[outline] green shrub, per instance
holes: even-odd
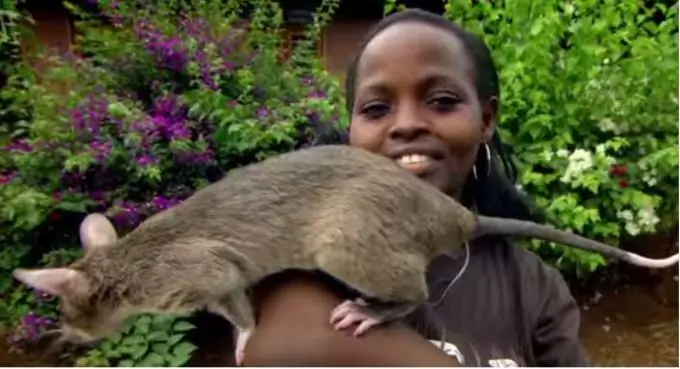
[[[678,221],[678,83],[677,4],[670,8],[658,3],[646,9],[639,0],[611,0],[537,1],[525,0],[481,2],[449,0],[446,5],[446,16],[483,37],[491,49],[500,72],[501,96],[501,112],[500,131],[519,158],[521,186],[551,218],[556,226],[616,245],[623,239],[645,232],[650,233],[668,228]],[[542,242],[533,242],[533,247],[562,269],[579,273],[592,271],[606,263],[600,255]]]
[[[279,153],[326,140],[336,140],[346,119],[343,101],[337,81],[326,74],[319,62],[307,52],[310,42],[296,48],[292,61],[281,61],[281,9],[269,0],[254,0],[249,2],[208,0],[152,2],[148,1],[99,1],[100,13],[94,17],[73,6],[68,7],[81,16],[77,53],[49,59],[49,68],[37,78],[25,70],[11,78],[9,87],[3,92],[26,117],[0,155],[3,164],[0,191],[0,232],[6,256],[0,257],[8,289],[2,294],[4,318],[11,319],[27,314],[10,338],[13,343],[34,338],[55,319],[54,304],[42,304],[10,281],[10,270],[20,265],[64,265],[78,256],[77,224],[86,212],[101,211],[109,215],[124,234],[147,217],[177,204],[199,188],[219,178],[230,169]],[[179,366],[186,364],[195,348],[183,337],[191,327],[182,317],[170,318],[143,316],[131,322],[125,330],[77,360],[76,365]],[[314,38],[325,20],[320,16],[310,29],[310,39]],[[337,2],[327,1],[322,5],[327,12],[332,11]],[[18,76],[28,74],[32,82],[26,86]],[[238,19],[250,19],[250,25],[237,26]],[[305,60],[306,69],[295,66]]]

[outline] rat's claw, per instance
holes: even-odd
[[[352,307],[354,303],[350,300],[346,300],[334,308],[331,314],[330,323],[331,324],[335,325],[338,321],[343,320],[347,317],[348,314],[352,311]]]
[[[333,310],[331,318],[331,322],[336,330],[341,330],[359,322],[358,328],[354,331],[354,336],[358,336],[366,332],[368,329],[381,323],[382,321],[369,313],[360,305],[352,301],[345,301]]]
[[[340,321],[335,324],[334,328],[337,330],[341,330],[345,329],[354,324],[362,322],[365,318],[366,317],[353,312],[349,312],[346,316],[343,317]]]
[[[371,328],[380,324],[381,322],[380,320],[370,317],[368,317],[359,324],[354,333],[354,336],[357,337],[363,334]]]

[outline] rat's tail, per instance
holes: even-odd
[[[558,243],[579,248],[588,251],[597,252],[609,257],[613,257],[634,265],[650,268],[664,268],[677,264],[680,259],[680,254],[677,253],[666,258],[660,259],[651,259],[604,244],[569,232],[538,224],[533,222],[513,219],[490,217],[478,215],[478,219],[477,228],[473,238],[485,235],[514,236],[520,236],[536,238]]]

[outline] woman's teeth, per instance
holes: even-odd
[[[413,155],[408,155],[402,156],[397,159],[397,163],[403,166],[407,166],[417,164],[422,164],[427,163],[432,160],[431,159],[430,157],[423,155],[415,154],[411,154]]]

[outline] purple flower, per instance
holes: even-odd
[[[110,142],[103,142],[98,140],[94,140],[89,145],[91,150],[95,156],[95,160],[99,163],[106,161],[106,160],[113,150],[114,145]]]
[[[23,139],[19,139],[11,142],[7,145],[5,146],[5,150],[9,152],[31,152],[33,149],[33,147],[27,140]]]
[[[123,202],[120,206],[118,210],[113,215],[113,220],[117,223],[122,226],[134,226],[138,225],[141,219],[141,215],[139,209],[137,205],[131,202]]]
[[[80,173],[74,172],[63,172],[60,179],[60,184],[64,187],[74,187],[79,185],[82,184],[85,179],[84,175]]]
[[[152,155],[148,154],[143,154],[136,159],[136,163],[139,165],[143,166],[147,166],[151,165],[156,164],[159,162],[158,158]]]
[[[309,99],[310,98],[323,99],[327,99],[327,97],[328,97],[326,92],[316,89],[312,91],[308,94]]]
[[[11,183],[18,175],[18,172],[10,172],[8,173],[0,174],[0,184],[3,185]]]
[[[55,323],[51,319],[37,315],[35,312],[31,311],[25,316],[24,316],[19,325],[7,338],[7,341],[12,347],[22,342],[31,342],[37,340],[44,331],[55,326]]]
[[[180,164],[189,165],[209,165],[215,163],[215,152],[211,149],[207,149],[204,151],[193,151],[189,152],[183,151],[178,151],[174,152],[175,157]]]
[[[187,50],[180,39],[176,36],[172,37],[165,35],[152,25],[145,20],[135,22],[133,28],[136,33],[137,37],[143,44],[149,53],[154,57],[161,67],[177,72],[183,71],[188,63]]]
[[[151,204],[152,210],[155,212],[159,212],[170,208],[181,203],[181,200],[176,198],[166,198],[162,196],[156,196],[152,199]]]
[[[271,113],[270,110],[264,107],[260,107],[260,109],[259,107],[256,114],[259,119],[264,119],[270,116]]]
[[[108,109],[109,103],[107,99],[103,97],[103,89],[98,86],[88,98],[78,103],[75,108],[70,111],[71,122],[76,132],[83,138],[93,137],[100,135],[101,131],[103,125],[112,121]]]

